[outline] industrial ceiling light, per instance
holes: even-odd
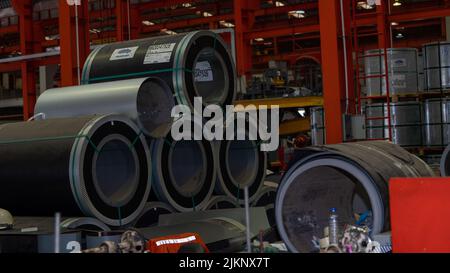
[[[152,22],[147,20],[145,20],[141,22],[143,23],[141,24],[148,26],[156,25]]]
[[[219,21],[220,25],[225,26],[223,27],[231,28],[235,26],[234,24],[229,22],[223,21]]]
[[[255,38],[254,40],[257,42],[263,42],[264,40],[264,38]]]
[[[273,5],[276,7],[284,7],[285,6],[283,2],[279,1],[275,1],[274,3],[274,1],[270,1],[272,4]]]
[[[357,7],[360,9],[364,9],[368,10],[373,9],[373,5],[370,4],[366,1],[361,1],[357,2]]]
[[[182,7],[187,8],[192,7],[191,3],[184,3],[183,2]]]
[[[401,39],[405,37],[404,36],[402,33],[398,33],[396,36],[397,39]]]
[[[397,22],[392,22],[391,25],[393,26],[397,26],[400,24]]]
[[[303,10],[295,10],[293,11],[289,11],[288,13],[289,17],[300,18],[305,18],[306,14],[307,13]]]
[[[175,35],[178,34],[174,31],[166,29],[161,29],[161,32],[169,35]]]
[[[402,5],[402,2],[399,0],[394,0],[393,6],[397,7]]]

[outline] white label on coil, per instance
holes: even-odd
[[[391,62],[391,66],[394,68],[406,67],[407,65],[407,60],[403,58],[399,58],[397,59],[393,59]]]
[[[129,59],[133,58],[135,54],[139,47],[137,46],[135,47],[123,48],[114,50],[110,58],[110,61],[120,60]]]
[[[391,82],[393,88],[406,88],[407,86],[406,79],[406,75],[402,74],[395,74],[390,76]]]
[[[204,62],[197,62],[196,65],[194,72],[195,80],[197,82],[206,82],[213,81],[213,72],[210,63],[206,61],[202,61]]]
[[[172,56],[173,51],[176,45],[176,43],[168,43],[170,44],[165,44],[153,45],[148,48],[144,61],[144,64],[148,64],[165,63],[170,62],[170,60]]]

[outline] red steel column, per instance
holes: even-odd
[[[12,1],[12,3],[14,8],[19,15],[20,48],[22,55],[32,54],[34,46],[32,11],[32,0]],[[36,72],[31,61],[22,61],[20,67],[21,67],[22,85],[23,109],[23,115],[25,120],[29,119],[33,114],[36,101]]]
[[[382,49],[391,47],[391,39],[390,26],[388,21],[387,10],[388,9],[387,4],[385,0],[381,0],[379,5],[376,6],[377,10],[377,31],[379,36],[378,39],[378,48]]]
[[[344,78],[342,59],[343,61],[342,41],[340,38],[341,19],[340,14],[340,5],[339,0],[319,0],[320,31],[321,37],[322,67],[325,116],[326,140],[326,144],[334,144],[343,142],[342,114],[344,113],[343,101],[345,101]]]

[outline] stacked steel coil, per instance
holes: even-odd
[[[203,97],[203,107],[214,103],[223,106],[233,104],[236,94],[236,75],[234,63],[227,47],[219,35],[209,31],[198,31],[190,33],[123,42],[99,46],[89,56],[83,69],[83,85],[79,86],[51,89],[43,93],[37,101],[34,121],[0,126],[1,179],[0,206],[9,209],[16,215],[52,215],[56,210],[67,216],[83,216],[93,217],[110,226],[150,225],[155,223],[160,213],[221,208],[225,201],[212,196],[214,189],[228,196],[229,205],[236,206],[243,201],[243,188],[249,185],[251,201],[256,198],[262,187],[266,169],[266,154],[260,151],[257,141],[224,141],[217,143],[205,140],[173,140],[169,132],[173,122],[171,114],[174,104],[181,104],[194,109],[194,97]],[[148,203],[154,196],[162,203]]]

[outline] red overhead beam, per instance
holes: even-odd
[[[251,40],[258,38],[267,38],[285,36],[299,34],[319,32],[321,27],[317,24],[311,25],[305,25],[301,23],[295,25],[276,28],[269,29],[251,30],[246,34],[246,38]]]

